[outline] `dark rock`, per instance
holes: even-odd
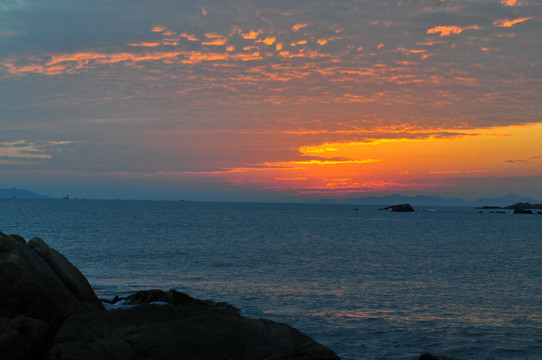
[[[41,355],[46,353],[53,335],[50,327],[45,321],[27,317],[23,315],[19,315],[13,319],[4,318],[0,318],[0,342],[1,358],[4,360],[20,360],[33,359]]]
[[[152,358],[157,359],[338,359],[337,355],[290,326],[262,319],[250,319],[242,317],[234,309],[203,304],[192,304],[180,306],[168,305],[149,305],[145,304],[127,309],[118,309],[100,313],[75,316],[67,321],[58,333],[48,356],[47,360],[82,359],[108,359],[131,360]]]
[[[439,360],[441,359],[431,354],[427,353],[423,353],[418,359],[419,360]]]
[[[520,208],[516,208],[513,212],[515,214],[532,214],[534,213],[530,210]]]
[[[0,233],[0,317],[9,318],[14,318],[20,315],[43,320],[53,329],[57,329],[70,315],[81,314],[105,309],[84,277],[66,258],[56,251],[50,248],[40,239],[34,238],[28,245],[22,237]]]
[[[196,359],[338,359],[336,354],[290,326],[262,319],[249,319],[239,315],[239,309],[227,303],[199,300],[174,290],[167,291],[155,290],[142,291],[124,298],[117,297],[109,302],[121,301],[134,306],[128,309],[106,310],[82,274],[65,257],[37,237],[27,243],[23,237],[0,233],[0,359],[5,360],[48,359],[52,360],[69,359],[103,360],[177,359],[181,358]]]
[[[521,202],[511,205],[505,207],[505,209],[542,209],[542,204],[531,204],[528,202]]]
[[[379,209],[380,210],[389,210],[393,212],[413,212],[415,211],[411,205],[407,203],[408,204],[402,204],[394,205],[387,207]]]
[[[103,305],[94,292],[88,281],[80,271],[68,261],[69,260],[57,251],[51,248],[40,238],[36,237],[27,242],[31,249],[43,258],[54,272],[63,282],[70,291],[85,307],[89,311],[98,311],[104,309]]]
[[[54,337],[56,331],[68,317],[104,309],[103,305],[96,296],[85,277],[61,254],[47,246],[41,239],[35,238],[28,245],[22,236],[8,235],[0,232],[0,315],[2,327],[0,335],[0,354],[8,353],[11,359],[39,358],[45,348],[45,344]]]
[[[444,356],[437,356],[433,354],[427,353],[423,353],[423,354],[419,356],[418,360],[458,360],[458,359],[450,357]]]
[[[171,289],[166,292],[158,289],[149,290],[139,291],[126,297],[119,297],[117,296],[111,300],[102,299],[103,302],[111,304],[122,302],[122,305],[131,306],[144,305],[142,304],[165,303],[175,305],[203,305],[221,307],[226,307],[232,309],[237,312],[241,311],[234,306],[225,302],[216,302],[209,300],[202,300],[194,298],[184,293]]]
[[[480,209],[506,209],[510,210],[521,209],[541,209],[542,211],[542,204],[532,204],[528,202],[519,202],[514,204],[503,207],[497,206],[484,206],[477,208]]]

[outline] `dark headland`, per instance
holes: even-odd
[[[19,189],[15,188],[12,188],[8,189],[0,189],[0,198],[4,198],[5,199],[9,198],[28,199],[48,199],[51,197],[44,195],[38,194],[29,190]]]

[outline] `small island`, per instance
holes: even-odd
[[[537,214],[542,214],[542,204],[531,204],[528,202],[521,202],[514,204],[503,207],[497,206],[484,206],[477,208],[483,210],[493,210],[489,213],[505,213],[504,209],[505,210],[513,210],[513,214],[535,214],[535,210]]]
[[[404,203],[406,204],[399,204],[390,206],[383,208],[378,209],[380,210],[386,210],[394,212],[413,212],[415,211],[413,207],[408,203]]]

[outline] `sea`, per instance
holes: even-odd
[[[343,359],[415,359],[425,352],[454,359],[542,359],[542,215],[503,214],[463,207],[416,208],[411,214],[382,211],[376,206],[287,203],[228,203],[224,202],[28,199],[2,199],[0,203],[0,232],[22,235],[27,241],[37,236],[65,255],[87,278],[100,298],[108,299],[146,289],[176,289],[197,298],[228,302],[240,308],[243,316],[269,319],[289,324],[336,352]]]

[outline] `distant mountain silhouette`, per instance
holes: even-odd
[[[0,198],[10,198],[33,199],[46,199],[50,198],[49,196],[37,194],[31,191],[27,190],[12,188],[10,189],[0,189]]]
[[[458,198],[445,198],[438,196],[428,196],[424,195],[410,196],[404,196],[396,194],[379,197],[370,196],[359,198],[353,198],[337,201],[333,201],[328,199],[324,199],[318,202],[330,202],[354,204],[365,205],[384,205],[405,203],[409,203],[416,206],[466,206],[470,207],[487,206],[506,206],[512,204],[521,202],[540,203],[539,201],[521,196],[516,194],[509,194],[503,197],[497,198],[479,198],[473,201],[468,201]]]
[[[361,198],[347,200],[344,202],[366,205],[380,205],[391,204],[410,203],[411,205],[422,206],[470,206],[471,204],[464,200],[457,198],[445,198],[438,196],[428,196],[424,195],[410,196],[404,196],[397,194],[396,194],[379,197],[370,196]]]
[[[540,201],[530,198],[525,197],[512,193],[500,198],[481,198],[477,199],[472,203],[476,206],[507,206],[512,204],[521,203],[519,202],[535,204],[540,203]]]

